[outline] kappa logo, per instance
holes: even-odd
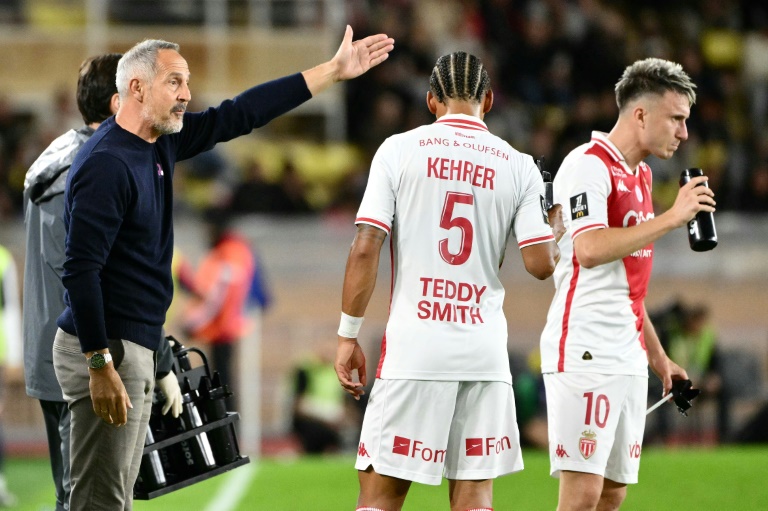
[[[570,198],[571,213],[572,221],[589,215],[588,208],[587,194],[584,192]]]
[[[565,450],[562,445],[563,444],[558,444],[556,449],[555,451],[555,455],[559,458],[570,457]]]
[[[618,180],[617,189],[622,192],[630,192],[623,179]]]
[[[370,456],[363,442],[359,442],[358,453],[358,457],[365,457],[370,458]]]
[[[157,175],[160,176],[164,176],[164,172],[161,165],[158,163],[156,163]]]
[[[579,450],[582,455],[585,459],[589,459],[595,452],[597,443],[596,438],[596,433],[590,430],[584,430],[579,440]]]

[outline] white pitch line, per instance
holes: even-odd
[[[254,461],[250,463],[234,469],[226,475],[226,480],[204,511],[232,511],[237,508],[243,496],[250,487],[248,483],[258,471],[256,464]]]

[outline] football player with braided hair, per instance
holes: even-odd
[[[509,238],[515,236],[527,271],[540,280],[551,276],[559,257],[556,241],[564,234],[559,206],[543,211],[544,184],[532,158],[490,133],[483,119],[494,103],[488,74],[479,58],[461,51],[439,57],[431,76],[426,105],[437,121],[386,139],[373,159],[366,190],[356,219],[357,231],[347,261],[335,368],[343,388],[358,400],[367,382],[365,357],[357,338],[376,280],[381,247],[389,234],[392,260],[392,297],[376,377],[365,413],[356,463],[360,485],[357,511],[395,511],[401,509],[412,481],[439,486],[443,477],[448,479],[451,511],[492,510],[493,478],[523,469],[507,351],[507,324],[502,308],[505,291],[498,276]]]

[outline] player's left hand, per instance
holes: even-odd
[[[364,387],[367,381],[365,356],[357,340],[339,336],[336,357],[334,365],[339,381],[346,392],[352,395],[356,400],[360,400],[360,396],[365,394]],[[355,369],[358,374],[359,383],[352,380],[352,373]]]
[[[659,377],[663,384],[663,392],[662,396],[668,395],[672,388],[672,380],[687,380],[689,379],[686,371],[673,361],[664,353],[657,357],[649,356],[649,365],[654,373]]]
[[[343,40],[337,52],[331,61],[335,67],[335,81],[347,80],[359,76],[387,59],[389,53],[394,47],[394,39],[389,37],[385,34],[372,35],[360,40],[352,41],[353,32],[351,27],[347,25]]]

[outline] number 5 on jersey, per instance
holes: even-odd
[[[455,227],[461,230],[461,242],[457,253],[451,253],[448,246],[449,242],[448,237],[439,241],[439,251],[441,258],[449,264],[454,265],[460,265],[465,263],[468,259],[472,250],[473,238],[473,226],[471,222],[468,218],[461,216],[454,217],[454,207],[457,203],[462,204],[473,205],[475,197],[471,194],[456,192],[447,192],[440,221],[440,228],[449,230]]]

